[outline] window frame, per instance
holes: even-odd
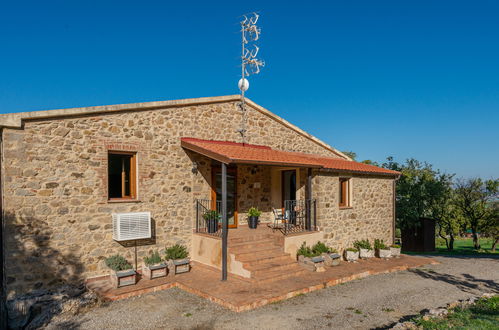
[[[352,208],[352,178],[350,177],[340,177],[339,180],[339,197],[338,204],[340,209],[351,208]]]
[[[108,150],[107,153],[107,198],[109,202],[118,201],[136,201],[138,198],[138,192],[137,185],[138,187],[137,172],[137,152],[126,151]],[[122,187],[122,197],[110,197],[109,170],[109,163],[110,155],[122,155],[131,156],[130,159],[130,195],[128,196],[124,196],[125,185],[124,176],[121,181]]]

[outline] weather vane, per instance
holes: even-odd
[[[249,17],[244,14],[244,20],[240,21],[241,27],[242,44],[241,63],[241,78],[238,83],[241,94],[241,103],[240,105],[243,116],[242,117],[242,123],[241,127],[238,131],[242,137],[242,142],[246,144],[246,128],[247,112],[245,106],[245,100],[244,93],[249,89],[249,82],[246,78],[253,74],[258,74],[261,68],[265,66],[265,62],[257,58],[259,48],[256,44],[260,36],[261,30],[256,24],[259,18],[258,14],[254,13]]]

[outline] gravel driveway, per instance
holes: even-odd
[[[235,313],[208,301],[178,289],[173,289],[145,295],[108,304],[70,318],[56,317],[48,327],[50,329],[70,328],[93,329],[285,329],[315,329],[319,328],[360,329],[381,328],[389,326],[401,319],[419,313],[422,309],[439,307],[456,300],[478,295],[485,292],[499,292],[499,258],[486,257],[476,258],[451,256],[453,257],[435,257],[441,264],[422,267],[411,270],[373,276],[317,291],[247,312]]]

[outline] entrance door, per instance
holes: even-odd
[[[227,168],[227,212],[228,228],[237,228],[237,216],[238,218],[237,209],[237,172],[235,168]],[[212,209],[221,212],[222,190],[222,179],[221,168],[212,168]]]
[[[283,208],[285,206],[284,204],[286,200],[296,200],[296,171],[294,170],[287,170],[282,172],[281,176],[282,175],[281,179],[282,185],[282,204]]]

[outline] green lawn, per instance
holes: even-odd
[[[499,249],[496,249],[496,252],[492,252],[491,249],[493,242],[493,240],[489,238],[483,238],[479,240],[481,245],[481,250],[475,250],[473,246],[473,240],[470,238],[455,239],[454,244],[454,251],[448,251],[445,244],[444,240],[440,238],[436,238],[436,252],[431,252],[426,254],[435,254],[433,253],[442,254],[495,254],[499,255]],[[420,252],[414,253],[408,252],[408,254],[421,254]]]
[[[457,307],[450,310],[448,315],[442,318],[433,318],[425,321],[421,316],[413,320],[415,323],[425,329],[498,329],[499,325],[499,296],[486,299],[480,299],[476,304],[462,308],[463,307]]]

